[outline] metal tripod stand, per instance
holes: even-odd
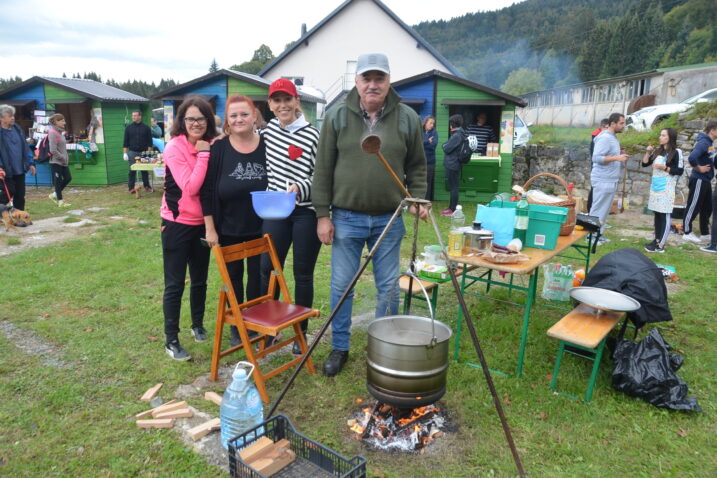
[[[463,313],[477,355],[492,396],[494,405],[498,414],[515,464],[521,477],[527,476],[524,470],[499,398],[493,382],[491,374],[483,353],[473,322],[458,282],[456,274],[457,265],[448,255],[432,210],[432,205],[429,201],[407,197],[399,205],[374,245],[364,257],[364,261],[359,268],[328,318],[316,334],[306,353],[287,381],[267,414],[268,418],[273,416],[278,406],[292,385],[307,360],[315,350],[334,318],[370,262],[386,234],[393,224],[403,212],[404,207],[421,206],[427,208],[429,218],[441,249],[448,260],[449,265],[448,269],[455,293]],[[408,293],[406,299],[409,310],[411,299],[415,272],[419,218],[417,213],[414,220],[414,234],[410,266],[412,274],[409,275]]]

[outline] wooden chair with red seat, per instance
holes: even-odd
[[[293,304],[283,273],[278,256],[270,236],[266,233],[262,238],[226,247],[214,246],[213,250],[223,284],[219,296],[215,336],[213,348],[210,379],[217,380],[219,359],[243,348],[247,359],[255,367],[253,375],[259,393],[264,403],[269,403],[269,398],[265,384],[266,380],[299,363],[304,355],[296,357],[267,373],[262,372],[258,359],[283,347],[298,341],[303,355],[307,352],[307,345],[299,325],[303,320],[320,315],[318,310]],[[238,303],[227,268],[228,263],[265,253],[269,254],[273,267],[267,294],[243,303]],[[233,325],[237,327],[241,340],[240,344],[221,351],[222,332],[225,325]],[[285,328],[293,328],[294,336],[266,348],[264,338],[268,336],[277,336]],[[315,373],[310,357],[306,362],[308,373]],[[274,300],[278,286],[282,300]],[[253,343],[260,342],[259,351],[254,351]],[[249,331],[258,332],[255,337],[249,338]]]

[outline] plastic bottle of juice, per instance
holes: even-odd
[[[448,240],[448,252],[449,256],[458,257],[462,255],[464,244],[464,235],[462,229],[465,223],[465,217],[461,205],[457,205],[455,210],[451,216],[451,227]]]
[[[526,236],[529,220],[528,211],[529,213],[529,204],[527,200],[527,194],[524,192],[519,202],[517,203],[516,208],[515,224],[513,237],[521,240],[524,245],[526,242]]]

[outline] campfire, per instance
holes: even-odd
[[[444,425],[445,417],[440,408],[432,404],[411,409],[400,408],[385,404],[377,401],[373,408],[365,407],[346,423],[354,434],[357,440],[362,440],[370,446],[384,450],[394,450],[423,453],[429,443],[443,434],[440,428]]]

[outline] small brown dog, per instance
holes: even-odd
[[[4,205],[0,205],[0,213],[2,218],[2,222],[4,223],[6,232],[11,229],[20,234],[20,230],[14,225],[21,222],[28,226],[32,224],[29,213],[15,208]]]

